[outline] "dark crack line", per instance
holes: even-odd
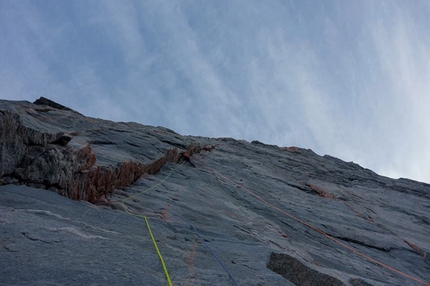
[[[391,248],[389,247],[384,247],[372,245],[368,244],[358,240],[346,237],[334,236],[332,237],[334,237],[341,240],[352,243],[360,245],[366,247],[375,249],[381,251],[386,252],[390,252]]]
[[[60,241],[48,241],[40,239],[33,237],[28,233],[24,232],[22,232],[23,236],[32,241],[38,241],[49,244],[56,243],[62,242]]]
[[[7,246],[3,246],[4,249],[9,252],[14,253],[15,253],[19,251],[11,249]]]

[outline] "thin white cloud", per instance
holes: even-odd
[[[77,1],[66,4],[62,2],[39,6],[26,2],[1,3],[0,14],[0,34],[5,40],[0,43],[0,93],[3,98],[33,100],[41,95],[49,97],[88,115],[119,121],[136,121],[146,124],[166,126],[180,133],[218,137],[226,136],[281,145],[295,145],[354,161],[385,175],[409,177],[429,182],[430,156],[426,149],[430,144],[430,132],[426,132],[428,121],[430,62],[429,36],[426,31],[429,22],[430,4],[410,5],[401,1],[378,2],[370,1],[345,2],[331,1],[310,6],[301,1],[272,1],[269,5],[265,2],[246,0],[242,1],[190,2],[167,2],[153,1],[120,3],[116,1]]]
[[[430,162],[430,154],[425,151],[430,145],[430,133],[427,126],[430,118],[427,108],[430,104],[430,37],[422,35],[422,29],[410,13],[402,7],[396,7],[393,12],[392,26],[379,21],[374,24],[373,36],[377,50],[381,70],[384,76],[384,85],[377,87],[382,99],[376,112],[381,113],[381,120],[384,124],[381,128],[382,137],[386,138],[386,148],[390,154],[387,154],[386,165],[380,167],[384,172],[398,176],[414,177],[423,180],[430,181],[429,164],[423,162]]]

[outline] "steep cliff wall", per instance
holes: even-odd
[[[86,117],[43,98],[38,104],[0,101],[1,176],[0,197],[0,285],[103,285],[167,285],[166,277],[143,217],[147,218],[174,285],[429,285],[430,277],[430,185],[405,179],[396,180],[380,176],[369,170],[330,156],[319,156],[310,150],[294,147],[281,147],[226,138],[211,138],[183,136],[165,128],[146,126],[134,123],[118,123]],[[196,168],[178,159],[181,151],[188,151]],[[19,185],[24,184],[50,190],[35,189]]]
[[[205,146],[197,146],[183,142],[177,145],[162,141],[167,135],[176,133],[162,128],[154,128],[150,129],[134,124],[118,124],[114,129],[115,123],[103,120],[88,118],[70,109],[44,98],[40,98],[33,104],[26,102],[0,102],[0,177],[3,184],[14,183],[24,184],[30,186],[53,190],[74,200],[85,200],[93,203],[104,197],[111,195],[114,189],[121,189],[129,185],[144,174],[156,174],[167,161],[177,162],[179,157],[178,147],[182,150],[192,154],[200,151]],[[152,144],[146,147],[146,143]]]

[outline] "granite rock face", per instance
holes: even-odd
[[[0,176],[5,184],[10,183],[21,183],[31,186],[54,190],[74,200],[85,200],[93,203],[103,197],[110,195],[115,188],[123,188],[139,178],[143,173],[154,174],[168,161],[178,161],[178,147],[188,149],[189,153],[199,152],[202,147],[177,141],[177,134],[164,128],[145,127],[134,123],[115,123],[110,121],[87,118],[74,111],[42,97],[33,104],[26,102],[12,102],[0,101],[0,139],[2,151],[0,155]]]
[[[430,285],[430,185],[406,179],[396,180],[380,176],[372,171],[327,155],[319,156],[310,150],[294,147],[281,147],[226,138],[209,138],[181,135],[162,127],[145,126],[135,123],[119,123],[87,117],[42,97],[36,103],[0,101],[0,242],[0,285],[152,285],[167,285],[167,281],[143,217],[147,218],[173,285]],[[196,169],[180,158],[180,152],[188,152]]]

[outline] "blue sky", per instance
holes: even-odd
[[[89,116],[119,121],[135,121],[143,124],[168,127],[181,134],[254,140],[277,145],[310,148],[320,155],[328,154],[349,161],[353,161],[380,174],[396,178],[403,177],[430,182],[430,1],[422,0],[405,1],[401,0],[299,1],[291,0],[214,0],[94,1],[64,0],[24,1],[0,0],[0,99],[33,101],[42,95]]]

